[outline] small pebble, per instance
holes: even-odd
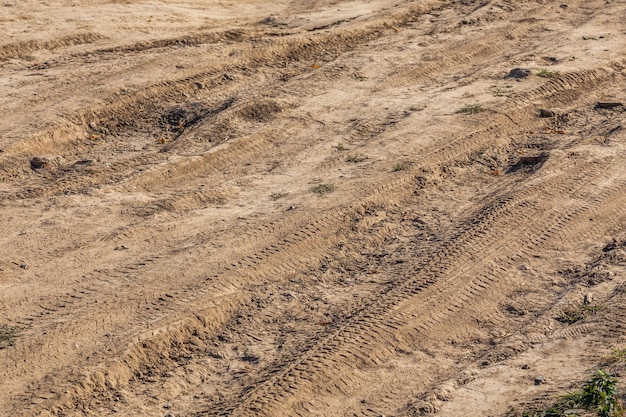
[[[544,383],[545,383],[545,377],[543,376],[539,376],[534,379],[534,384],[536,385],[540,385]]]

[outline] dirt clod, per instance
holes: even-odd
[[[521,79],[526,78],[531,75],[531,71],[527,69],[519,68],[514,68],[508,73],[508,77],[510,78],[517,79]]]

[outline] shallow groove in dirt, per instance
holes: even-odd
[[[0,237],[0,322],[21,329],[13,343],[0,351],[5,394],[0,397],[0,411],[17,415],[153,415],[171,410],[175,415],[418,415],[443,409],[467,415],[462,401],[474,378],[498,386],[493,368],[511,366],[560,340],[608,346],[606,339],[623,340],[623,332],[607,324],[619,319],[620,264],[603,265],[614,279],[593,286],[606,310],[571,327],[556,323],[555,316],[577,298],[582,284],[558,272],[605,245],[609,235],[622,233],[625,218],[623,106],[597,110],[596,101],[624,101],[624,44],[609,26],[618,22],[614,6],[593,10],[578,1],[566,8],[553,3],[431,1],[398,5],[382,0],[375,6],[323,1],[264,19],[246,15],[243,23],[155,38],[150,32],[121,44],[95,28],[42,41],[18,41],[0,48],[0,80],[17,99],[27,104],[28,77],[39,77],[35,89],[59,85],[59,94],[75,103],[68,115],[34,112],[45,119],[28,127],[5,126],[27,137],[0,142],[0,226],[10,232]],[[82,62],[104,74],[124,58],[119,75],[146,64],[145,77],[129,89],[122,83],[96,90],[88,106],[70,91],[77,74],[63,81],[57,72]],[[503,416],[506,406],[487,388],[480,413]],[[598,363],[601,354],[569,350],[573,363]],[[518,81],[502,78],[514,65],[531,69]],[[481,113],[458,114],[462,103],[485,103]],[[520,388],[520,401],[538,401],[536,392]],[[114,80],[94,73],[81,82]],[[173,62],[156,70],[168,54]]]

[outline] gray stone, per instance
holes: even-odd
[[[509,72],[508,77],[516,79],[520,79],[525,78],[531,75],[531,71],[527,69],[518,68],[514,68]]]

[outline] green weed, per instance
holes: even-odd
[[[487,110],[479,103],[474,103],[476,104],[467,104],[463,106],[463,107],[456,111],[456,113],[472,114],[476,114]]]
[[[558,76],[560,74],[559,73],[555,71],[551,71],[546,69],[540,69],[536,74],[537,76],[545,78],[554,78]]]

